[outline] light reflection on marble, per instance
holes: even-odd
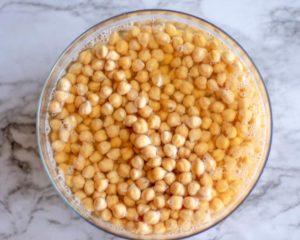
[[[90,26],[104,19],[126,11],[145,8],[164,8],[184,11],[211,21],[233,36],[245,48],[256,63],[264,78],[271,98],[274,119],[273,146],[267,166],[258,184],[247,200],[235,213],[220,224],[202,234],[190,239],[223,240],[237,239],[242,240],[284,239],[295,240],[300,239],[300,123],[300,83],[299,79],[300,71],[299,65],[300,47],[300,1],[292,0],[283,1],[277,0],[270,1],[248,0],[243,1],[189,0],[176,1],[156,0],[105,0],[101,1],[89,0],[61,1],[57,0],[47,1],[30,0],[18,1],[0,0],[0,179],[0,239],[30,240],[47,239],[118,239],[113,236],[96,229],[77,216],[65,205],[51,186],[39,162],[35,137],[35,117],[38,97],[45,79],[60,53],[72,40]]]

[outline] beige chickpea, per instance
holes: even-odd
[[[142,190],[147,189],[145,188],[149,187],[150,183],[150,180],[148,178],[144,177],[140,178],[136,181],[136,184],[138,187],[139,188]]]
[[[142,95],[143,96],[138,96],[135,100],[135,104],[137,108],[143,108],[147,105],[148,101],[147,97]]]
[[[170,186],[169,190],[171,194],[180,196],[184,196],[185,192],[185,188],[183,184],[179,182],[175,182]]]
[[[159,128],[161,124],[161,120],[159,116],[157,115],[153,115],[149,117],[148,122],[148,127],[151,129],[157,129]]]
[[[191,169],[191,163],[186,159],[183,158],[176,161],[176,170],[179,172],[189,172]]]
[[[150,117],[153,112],[153,110],[150,106],[146,106],[143,108],[138,110],[138,113],[141,117],[146,118]]]
[[[100,211],[105,209],[107,207],[107,203],[105,199],[106,198],[100,197],[98,199],[97,197],[94,201],[94,208],[96,211]]]
[[[49,112],[52,114],[57,114],[61,112],[62,111],[62,107],[58,101],[52,101],[49,105]]]
[[[118,94],[122,95],[126,95],[131,89],[131,85],[128,83],[124,81],[123,81],[121,82],[120,82],[117,88],[117,90]]]
[[[164,193],[167,189],[168,187],[166,183],[162,180],[158,180],[155,184],[154,188],[155,192],[160,193]]]
[[[130,197],[132,200],[136,201],[140,199],[141,197],[141,190],[134,184],[130,186],[129,186],[127,194],[129,198]]]
[[[127,214],[127,209],[125,205],[121,203],[118,203],[112,206],[112,212],[114,216],[115,217],[120,219],[121,218],[125,218]]]
[[[143,148],[151,144],[151,139],[146,135],[138,135],[136,139],[135,140],[135,147],[139,148]]]
[[[162,161],[162,167],[166,170],[170,172],[174,169],[175,169],[176,165],[176,161],[174,159],[170,158],[164,158]]]
[[[182,173],[177,176],[177,180],[183,184],[185,185],[189,184],[192,180],[192,173],[188,172],[184,172]]]
[[[200,176],[204,173],[205,169],[205,166],[203,161],[199,159],[197,159],[193,162],[192,167],[192,171],[196,176]]]
[[[161,167],[155,167],[152,171],[152,176],[155,181],[158,181],[163,179],[166,173],[166,171]]]
[[[99,162],[98,165],[99,169],[103,172],[108,172],[112,170],[114,165],[114,164],[113,160],[108,158],[105,158]]]
[[[119,176],[125,178],[129,176],[131,168],[130,166],[124,163],[123,163],[118,166],[118,170],[117,171]]]
[[[190,116],[192,117],[188,117],[185,122],[188,127],[193,129],[194,128],[199,128],[202,122],[201,118],[197,116]]]
[[[107,157],[115,161],[119,159],[121,153],[119,148],[113,148],[109,150],[107,154]]]
[[[144,147],[141,151],[142,156],[147,159],[155,159],[155,158],[157,154],[157,149],[156,147],[152,145],[147,145],[149,146]]]
[[[134,131],[135,132],[139,134],[143,134],[147,132],[148,130],[148,125],[146,121],[144,119],[140,118],[138,120],[133,123],[132,127]]]
[[[142,169],[144,165],[144,161],[141,157],[137,155],[137,157],[136,155],[133,159],[132,157],[130,164],[131,162],[132,167],[136,168],[137,169]]]
[[[79,111],[78,111],[80,115],[84,116],[89,115],[92,111],[92,105],[90,101],[85,101],[87,102],[82,103],[79,108]]]
[[[110,210],[106,208],[107,209],[102,210],[100,215],[103,220],[106,221],[110,221],[112,217],[112,214]]]
[[[169,131],[163,131],[161,134],[161,139],[162,143],[166,144],[171,142],[172,138],[172,133]]]
[[[81,175],[77,175],[73,177],[72,187],[76,189],[82,189],[84,187],[85,181],[84,177]]]
[[[153,188],[147,188],[145,189],[144,189],[142,193],[141,198],[142,199],[146,202],[152,201],[153,200],[155,196],[155,192]]]
[[[199,204],[199,202],[198,198],[194,197],[185,197],[183,201],[183,206],[188,209],[194,210],[198,208]]]
[[[175,127],[180,125],[181,124],[180,115],[177,113],[175,112],[173,112],[169,114],[167,120],[168,125],[171,127]]]
[[[82,203],[86,210],[90,212],[92,212],[94,210],[93,203],[93,199],[89,197],[86,197],[86,198],[82,200]]]
[[[167,203],[169,207],[173,210],[178,210],[182,208],[183,202],[183,197],[181,196],[172,196],[168,199]]]
[[[146,235],[151,233],[152,231],[152,226],[144,222],[138,222],[137,224],[137,228],[136,232],[139,234]]]
[[[194,181],[193,181],[189,183],[187,189],[188,194],[191,196],[193,196],[197,194],[200,189],[200,184],[198,182]]]
[[[176,146],[176,147],[180,147],[184,145],[185,141],[185,137],[179,134],[174,134],[172,138],[172,144]]]
[[[196,47],[193,52],[192,55],[193,61],[197,63],[202,62],[206,56],[207,54],[207,50],[204,48],[202,48]]]
[[[161,157],[157,156],[156,155],[157,150],[155,150],[155,154],[147,161],[147,166],[150,166],[148,167],[153,168],[161,166],[162,161]]]
[[[149,210],[151,211],[146,212],[144,216],[143,215],[143,220],[148,224],[152,224],[150,225],[157,224],[159,222],[160,218],[160,213],[159,211],[155,211]]]
[[[95,190],[94,185],[94,181],[90,180],[87,180],[85,183],[84,188],[84,192],[88,195],[90,195],[94,193],[94,188]]]
[[[166,156],[174,159],[176,158],[177,152],[178,150],[176,146],[171,144],[166,144],[165,146],[164,144],[163,150]]]
[[[204,186],[203,188],[202,186],[199,192],[201,199],[208,201],[210,201],[212,198],[213,190],[212,188],[208,186]]]
[[[64,78],[61,78],[58,84],[57,88],[62,91],[67,92],[69,92],[71,88],[71,84],[70,80],[66,79],[68,78],[62,77]]]
[[[86,179],[90,179],[93,178],[93,177],[95,173],[95,169],[92,165],[88,165],[90,166],[85,167],[82,172],[82,176],[86,178]]]

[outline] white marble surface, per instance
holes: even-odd
[[[270,94],[273,109],[274,125],[272,151],[266,168],[256,188],[242,206],[231,216],[223,222],[205,233],[190,239],[221,240],[283,239],[296,240],[300,239],[300,106],[300,66],[300,1],[282,0],[265,1],[255,0],[230,0],[226,1],[206,0],[119,0],[78,0],[72,1],[50,0],[46,1],[36,0],[0,0],[0,215],[0,239],[17,240],[62,239],[71,240],[118,239],[93,227],[78,217],[65,205],[51,186],[38,159],[35,136],[35,117],[38,97],[42,86],[52,66],[63,49],[78,35],[97,22],[113,15],[139,8],[160,8],[180,10],[208,19],[222,28],[236,38],[254,59],[264,78]]]

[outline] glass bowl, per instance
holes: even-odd
[[[270,103],[266,89],[261,76],[253,62],[242,47],[226,33],[214,25],[200,18],[185,13],[166,10],[140,10],[119,15],[101,22],[90,28],[71,43],[58,59],[45,83],[41,94],[37,112],[37,138],[40,157],[45,170],[52,184],[62,198],[67,204],[71,208],[84,219],[98,228],[115,235],[122,237],[133,239],[176,239],[185,237],[200,233],[215,225],[224,219],[234,211],[245,199],[254,187],[260,176],[267,160],[271,143],[272,124]],[[165,20],[174,21],[195,27],[216,37],[222,41],[226,46],[236,54],[248,69],[249,73],[254,80],[260,94],[265,114],[265,140],[262,155],[257,164],[256,169],[248,182],[247,186],[237,199],[218,215],[211,220],[186,232],[168,233],[160,235],[155,234],[145,235],[134,234],[122,229],[120,229],[92,216],[80,205],[78,200],[71,194],[71,190],[65,185],[63,175],[57,168],[47,136],[50,130],[47,119],[48,119],[47,108],[57,81],[64,73],[65,69],[71,61],[75,59],[80,51],[99,37],[105,37],[113,29],[117,29],[129,25],[134,22],[143,22],[149,20]]]

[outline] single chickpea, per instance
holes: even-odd
[[[121,203],[118,203],[112,206],[112,212],[114,216],[115,217],[119,219],[121,218],[125,218],[127,214],[127,209],[125,205]]]
[[[169,114],[167,120],[167,124],[171,127],[175,127],[180,125],[181,124],[180,115],[178,113],[174,112],[173,112]]]
[[[162,195],[157,195],[159,196],[155,196],[153,200],[153,202],[156,208],[163,208],[165,205],[165,197]]]
[[[138,34],[137,38],[139,43],[145,48],[146,48],[149,42],[150,38],[150,37],[149,33],[145,32],[140,32],[142,33]]]
[[[170,172],[176,167],[176,161],[174,159],[170,158],[164,158],[162,161],[162,167],[166,170]]]
[[[85,183],[84,188],[84,192],[88,195],[90,195],[94,193],[94,181],[90,180],[87,180]]]
[[[141,198],[142,199],[146,202],[152,201],[153,200],[155,196],[155,192],[153,188],[147,188],[145,189],[144,189],[142,193]]]
[[[131,163],[132,167],[136,168],[137,169],[142,169],[144,165],[144,161],[141,157],[137,155],[136,157],[135,155],[135,157],[131,159]]]
[[[136,184],[138,187],[139,188],[142,190],[147,189],[145,188],[149,187],[150,183],[149,179],[145,177],[141,177],[143,178],[139,178],[136,182]]]
[[[99,162],[98,165],[99,169],[103,172],[108,172],[112,170],[114,165],[114,164],[113,160],[108,158],[105,158]]]
[[[173,210],[178,210],[182,208],[183,202],[183,197],[181,196],[172,196],[168,199],[167,203],[169,207]]]
[[[169,189],[170,193],[173,195],[184,196],[185,194],[185,188],[183,184],[179,182],[176,182],[172,183]]]
[[[188,186],[187,190],[189,195],[192,196],[196,195],[199,191],[200,189],[200,184],[198,182],[194,181],[193,181],[189,183]]]
[[[192,171],[196,176],[200,176],[204,173],[205,169],[205,166],[203,161],[199,159],[197,159],[193,162],[192,167]]]
[[[114,184],[119,182],[120,178],[120,177],[117,172],[118,171],[110,171],[107,175],[107,177],[110,183]]]
[[[176,147],[180,147],[184,145],[185,141],[185,137],[179,134],[174,134],[172,138],[172,144],[176,146]]]
[[[140,199],[141,197],[141,190],[134,184],[130,186],[129,186],[127,194],[129,198],[130,197],[132,200],[136,201]]]
[[[156,181],[162,180],[164,177],[166,173],[166,172],[163,168],[159,167],[155,167],[152,171],[151,174],[152,172],[152,178]]]
[[[147,146],[141,150],[141,152],[142,156],[146,159],[157,159],[155,158],[157,154],[157,149],[156,147],[152,145],[149,145]]]
[[[202,48],[196,47],[193,52],[192,55],[193,61],[197,63],[202,62],[206,56],[207,54],[207,50],[204,48]]]
[[[183,201],[183,206],[188,209],[194,210],[198,208],[199,204],[199,200],[197,198],[193,197],[185,197]]]
[[[205,142],[199,142],[199,143],[195,145],[194,150],[196,154],[200,157],[205,154],[208,150],[208,144]]]
[[[117,90],[118,94],[122,95],[126,95],[131,89],[131,85],[128,83],[124,81],[123,81],[121,82],[120,82],[117,88]]]
[[[159,116],[157,115],[153,115],[149,117],[148,121],[148,125],[150,129],[159,129],[161,122],[161,120]]]
[[[75,189],[82,189],[84,187],[85,181],[84,177],[81,175],[77,175],[73,177],[72,187]]]
[[[88,197],[84,199],[83,198],[82,202],[86,210],[90,212],[94,211],[93,203],[93,199],[89,197]]]
[[[216,141],[216,145],[218,148],[226,150],[229,146],[230,143],[228,138],[227,138],[223,135],[221,135],[217,137]]]
[[[87,179],[89,179],[93,178],[93,177],[95,173],[95,169],[92,165],[88,165],[90,166],[85,167],[82,172],[82,176]]]
[[[164,144],[163,150],[166,156],[174,159],[176,158],[177,152],[178,150],[176,146],[171,144],[166,144],[165,146]]]
[[[140,135],[136,138],[135,143],[135,147],[139,148],[143,148],[151,144],[151,139],[146,135]]]
[[[59,91],[60,90],[65,92],[69,92],[71,88],[71,84],[70,80],[66,79],[68,78],[63,77],[59,82],[57,87]]]
[[[149,210],[151,211],[146,212],[144,216],[143,215],[143,220],[148,224],[157,224],[159,222],[160,218],[160,213],[159,211],[155,211]]]
[[[188,117],[185,122],[188,127],[193,129],[194,128],[199,128],[202,122],[202,119],[200,117],[196,116],[190,116],[192,117]]]
[[[160,193],[164,193],[168,188],[167,184],[162,180],[160,180],[156,182],[154,188],[155,192]]]
[[[221,199],[217,198],[214,198],[211,203],[210,206],[211,207],[213,211],[217,212],[221,211],[224,207],[224,205]]]
[[[52,101],[49,105],[49,112],[52,114],[57,114],[61,112],[62,111],[62,107],[59,102],[55,101]]]
[[[130,127],[137,121],[137,117],[134,115],[128,115],[125,117],[124,124],[125,126]],[[140,125],[139,123],[138,125]]]
[[[212,198],[212,194],[213,190],[212,188],[208,186],[204,186],[203,188],[202,186],[199,192],[199,194],[202,200],[210,201]]]
[[[144,222],[138,222],[137,224],[137,228],[136,232],[139,234],[146,235],[151,233],[152,231],[152,226]]]
[[[148,125],[146,121],[144,119],[140,118],[138,120],[133,123],[132,128],[134,131],[135,132],[139,134],[142,134],[147,132],[148,130]]]
[[[154,146],[160,146],[161,144],[161,139],[159,133],[153,132],[155,133],[151,133],[150,136],[151,141]]]
[[[183,158],[176,161],[176,170],[179,172],[189,172],[191,169],[191,163],[186,159]]]
[[[189,184],[192,180],[192,173],[188,172],[184,172],[180,174],[179,174],[177,178],[178,181],[185,185]]]

